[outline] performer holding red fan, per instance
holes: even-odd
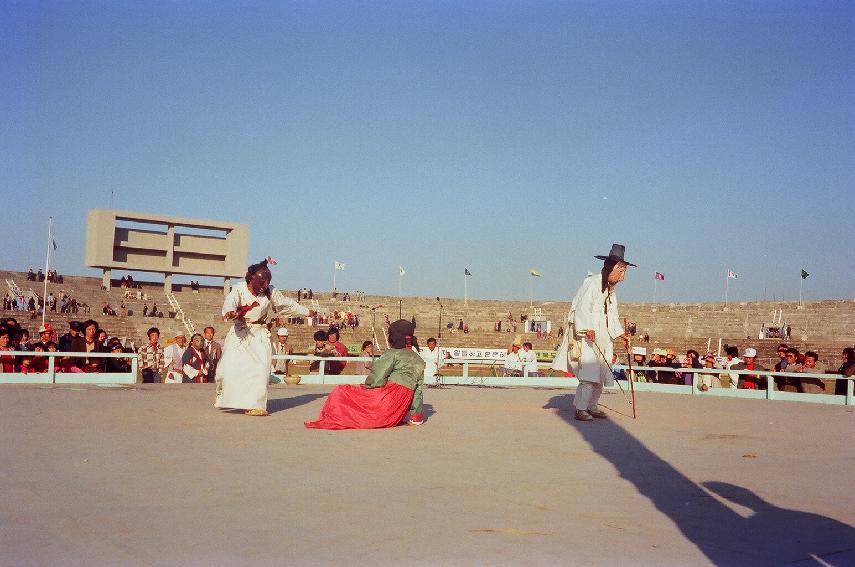
[[[267,386],[270,380],[272,357],[271,335],[267,325],[268,315],[272,310],[277,316],[308,316],[311,312],[270,285],[271,275],[268,266],[269,258],[248,268],[244,282],[235,285],[225,300],[222,312],[224,320],[234,320],[234,324],[225,337],[223,355],[216,368],[217,394],[215,408],[245,409],[248,416],[267,416]]]

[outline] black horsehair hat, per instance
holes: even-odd
[[[613,243],[613,244],[608,256],[604,256],[598,255],[594,257],[597,259],[604,260],[608,260],[616,262],[621,262],[625,263],[630,266],[637,267],[636,265],[632,263],[627,261],[624,257],[625,250],[625,246],[621,244]]]

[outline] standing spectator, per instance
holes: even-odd
[[[99,328],[97,322],[91,319],[83,322],[84,352],[91,353],[100,353],[105,352],[105,348],[97,342]],[[84,370],[87,372],[99,372],[104,370],[104,358],[89,357],[84,360]]]
[[[160,331],[157,327],[153,327],[148,330],[147,335],[149,340],[149,344],[139,348],[138,352],[140,356],[140,360],[143,383],[159,383],[161,380],[161,375],[165,367],[164,360],[164,351],[159,342]]]
[[[182,357],[182,377],[181,381],[184,383],[199,383],[210,382],[214,379],[208,375],[208,366],[205,353],[203,346],[204,340],[202,335],[198,333],[194,333],[191,337],[190,344],[186,349]]]
[[[69,348],[69,344],[80,337],[81,325],[78,321],[69,321],[69,328],[68,332],[60,337],[58,345],[60,351],[67,352],[72,350]],[[43,340],[42,342],[48,342]]]
[[[167,371],[165,382],[176,383],[182,383],[184,374],[183,369],[183,358],[186,351],[186,337],[183,332],[179,332],[175,335],[173,344],[167,346],[164,350],[164,358]]]
[[[640,370],[636,369],[639,367],[643,367],[647,366],[646,358],[647,352],[646,347],[637,347],[633,346],[631,352],[632,352],[633,362],[632,377],[635,382],[651,382],[652,380],[650,371]]]
[[[335,349],[336,353],[334,356],[340,357],[344,357],[348,356],[347,348],[339,339],[339,331],[337,327],[330,327],[328,334],[328,343]],[[327,364],[328,374],[337,375],[341,374],[346,365],[346,361],[331,361]]]
[[[458,329],[459,331],[463,331],[464,329],[464,322],[462,318],[459,321],[458,325]]]
[[[287,343],[289,334],[287,329],[283,327],[277,328],[276,337],[273,347],[273,355],[285,355],[293,353],[293,348],[289,347]],[[290,361],[286,359],[273,359],[272,366],[272,370],[274,374],[287,375],[289,372],[289,367]]]
[[[222,356],[222,347],[214,340],[215,334],[215,330],[213,326],[208,326],[203,330],[204,340],[204,348],[208,365],[208,374],[209,378],[215,378],[217,365]]]
[[[530,377],[539,377],[543,376],[539,369],[537,361],[537,355],[532,349],[532,342],[524,342],[522,346],[523,351],[518,354],[523,365],[523,374],[525,377],[526,373]]]

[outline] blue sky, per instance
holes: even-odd
[[[330,289],[334,260],[347,264],[337,278],[338,288],[397,294],[399,265],[405,266],[404,294],[463,296],[463,268],[470,268],[469,297],[528,299],[530,267],[543,273],[534,286],[534,298],[566,299],[614,242],[622,242],[636,268],[620,289],[624,301],[650,301],[656,270],[667,276],[655,292],[659,301],[722,301],[728,268],[740,274],[729,290],[731,301],[799,297],[799,269],[806,268],[805,299],[855,297],[855,265],[852,261],[855,173],[855,5],[851,2],[232,2],[10,2],[0,4],[0,187],[4,196],[7,227],[13,231],[1,267],[16,270],[43,264],[48,215],[55,217],[58,268],[65,273],[95,273],[82,265],[86,210],[111,205],[121,209],[249,223],[251,258],[278,258],[273,281],[284,288]]]

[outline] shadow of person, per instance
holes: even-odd
[[[326,397],[326,394],[320,393],[314,394],[305,394],[293,397],[280,398],[276,399],[268,399],[267,410],[271,414],[289,409],[302,405],[310,403],[316,399]]]
[[[774,565],[804,562],[828,565],[854,564],[848,561],[855,552],[855,529],[838,521],[811,513],[780,509],[764,501],[746,488],[719,482],[708,482],[702,487],[687,477],[653,452],[614,421],[608,419],[585,423],[574,419],[573,396],[565,394],[550,398],[544,409],[556,409],[556,415],[578,431],[595,452],[611,463],[623,478],[630,482],[702,552],[716,565]],[[714,497],[720,493],[722,498],[755,511],[754,515],[747,519]]]
[[[740,531],[750,538],[751,545],[768,547],[766,553],[772,557],[793,558],[794,562],[802,561],[838,565],[855,565],[855,528],[831,518],[811,513],[777,507],[764,500],[748,489],[725,482],[709,481],[700,484],[715,495],[752,511],[750,516],[740,520]]]

